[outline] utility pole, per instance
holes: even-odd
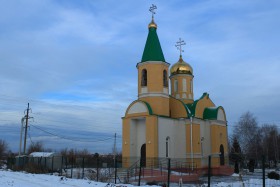
[[[117,173],[117,167],[116,154],[116,134],[115,132],[114,139],[114,161],[115,175],[115,183],[116,185]]]
[[[116,134],[115,132],[114,139],[114,165],[115,167],[116,159]]]
[[[22,136],[23,130],[24,126],[23,128],[24,123],[23,125],[24,121],[25,118],[23,117],[21,120],[21,126],[20,135],[20,139],[19,152],[19,156],[21,156],[22,146]]]
[[[26,121],[25,126],[25,130],[24,145],[24,149],[23,153],[26,154],[26,145],[27,133],[28,123],[28,119],[32,118],[33,117],[29,117],[29,111],[32,109],[29,108],[29,104],[28,102],[28,106],[26,110],[26,116],[25,114],[24,118]]]

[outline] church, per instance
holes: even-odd
[[[227,123],[225,111],[222,106],[217,106],[211,99],[208,93],[203,93],[198,99],[194,99],[193,87],[194,71],[190,64],[184,61],[181,48],[184,43],[181,39],[176,43],[180,51],[180,57],[178,54],[178,62],[170,64],[165,59],[157,33],[157,25],[154,20],[154,15],[148,26],[148,34],[141,61],[136,64],[138,72],[138,98],[129,105],[122,120],[122,133],[123,137],[122,144],[122,157],[124,167],[129,167],[141,159],[143,166],[151,165],[158,162],[162,159],[170,158],[172,160],[178,160],[191,163],[192,167],[200,168],[204,168],[208,166],[208,157],[210,154],[212,159],[211,164],[214,167],[228,165],[228,144]]]

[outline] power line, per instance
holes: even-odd
[[[33,127],[52,136],[58,137],[59,138],[68,140],[72,141],[81,142],[101,142],[109,140],[114,138],[115,137],[104,138],[106,139],[94,140],[85,140],[72,138],[64,136],[59,136],[61,135],[55,134],[53,133],[43,129],[34,125],[30,125]]]

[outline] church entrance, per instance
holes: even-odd
[[[141,167],[145,167],[146,165],[146,144],[143,144],[141,147],[141,151],[140,156],[141,154],[140,163]]]
[[[220,165],[225,165],[224,151],[224,147],[221,143],[220,148]]]

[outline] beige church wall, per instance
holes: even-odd
[[[122,132],[123,139],[122,140],[122,154],[124,167],[129,167],[130,163],[129,156],[130,158],[130,132],[129,134],[130,130],[130,124],[129,126],[130,119],[126,119],[122,118],[124,119],[121,121],[123,121]]]
[[[200,166],[201,164],[201,152],[200,135],[200,125],[194,122],[193,121],[192,129],[192,133],[193,151],[193,161],[194,161],[196,165]],[[190,158],[188,159],[191,163],[192,152],[191,154],[191,125],[190,123],[186,125],[186,134],[187,134],[186,138],[187,146],[186,148],[187,152],[187,158]]]
[[[149,114],[145,112],[146,113],[138,113],[128,114],[127,113],[125,117],[127,118],[131,118],[142,117],[150,115]]]
[[[209,121],[199,120],[201,125],[200,131],[201,137],[201,158],[202,156],[201,162],[201,166],[203,167],[208,165],[208,156],[211,155],[211,138],[210,129],[210,125]]]
[[[158,121],[157,116],[148,116],[146,119],[146,153],[146,157],[149,158],[153,158],[158,157]]]
[[[129,146],[127,146],[130,141],[130,125],[129,123],[130,119],[127,119],[123,118],[122,123],[123,124],[122,127],[122,154],[128,156],[129,156]]]
[[[224,147],[224,151],[225,155],[228,154],[228,145],[227,134],[227,130],[226,126],[222,125],[212,124],[211,127],[211,134],[212,150],[212,154],[219,154],[220,152],[220,146],[222,143]]]
[[[193,123],[192,128],[192,136],[193,148],[193,152],[195,153],[199,153],[199,154],[201,153],[200,140],[200,125],[198,124]],[[190,154],[191,152],[191,125],[189,124],[188,123],[186,127],[187,139],[187,153]]]
[[[168,144],[168,156],[171,158],[185,158],[186,156],[186,133],[185,120],[180,120],[161,117],[158,117],[158,125],[159,123],[158,130],[159,134],[158,137],[159,147],[159,157],[162,158],[162,157],[166,157],[166,138],[169,137]]]
[[[165,116],[169,116],[169,98],[163,97],[142,97],[144,98],[140,98],[138,99],[146,102],[149,103],[153,111],[153,114],[161,115]]]
[[[188,117],[188,116],[185,106],[184,107],[183,102],[172,97],[170,97],[170,105],[171,117],[174,118],[184,118]]]
[[[163,72],[165,69],[168,73],[169,66],[170,65],[164,62],[152,61],[148,61],[150,62],[143,62],[138,64],[138,94],[141,94],[141,82],[142,70],[145,69],[147,70],[147,82],[148,92],[163,92]]]
[[[214,107],[215,105],[209,97],[209,95],[208,95],[203,98],[204,99],[199,100],[196,106],[195,115],[198,119],[199,118],[203,119],[203,113],[206,107]]]
[[[193,149],[194,153],[198,153],[201,154],[201,150],[200,139],[200,125],[198,124],[193,124],[193,129],[192,127],[193,131]]]

